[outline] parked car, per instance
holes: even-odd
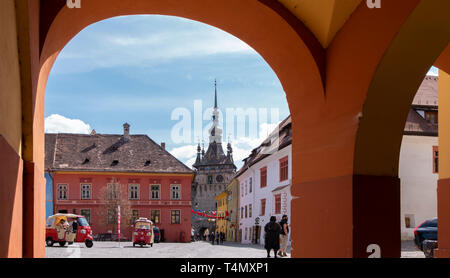
[[[437,218],[433,218],[425,221],[414,229],[414,241],[416,245],[420,250],[424,251],[423,244],[424,240],[433,241],[437,241]]]
[[[155,243],[159,243],[161,240],[161,236],[160,229],[158,227],[154,226],[153,228],[154,236],[154,241]]]

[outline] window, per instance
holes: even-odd
[[[247,183],[247,181],[245,181],[245,195],[247,195],[248,188]]]
[[[171,224],[180,224],[180,210],[171,210]]]
[[[245,208],[241,207],[241,218],[244,218],[244,209]]]
[[[181,198],[181,185],[171,185],[171,200],[180,200]]]
[[[241,197],[245,196],[244,195],[244,188],[242,183],[241,185]]]
[[[260,169],[260,187],[262,188],[267,186],[267,167],[264,167]]]
[[[209,176],[208,177],[208,184],[212,184],[213,182],[213,176],[211,175]]]
[[[116,224],[117,220],[117,215],[115,210],[111,209],[109,209],[108,212],[107,224]]]
[[[81,184],[81,199],[91,199],[91,184]]]
[[[280,181],[283,181],[288,179],[288,158],[287,156],[281,159],[280,160]]]
[[[159,200],[160,198],[160,185],[150,185],[150,199],[155,200]]]
[[[139,198],[139,184],[130,184],[129,187],[129,199],[132,200],[138,200]]]
[[[281,194],[278,194],[274,196],[275,198],[275,214],[280,214],[281,212]]]
[[[249,193],[253,192],[252,191],[252,177],[250,177],[249,182]]]
[[[252,204],[249,204],[249,218],[253,217],[252,216]]]
[[[248,230],[247,226],[245,229],[245,240],[247,240]]]
[[[160,223],[160,210],[151,210],[151,219],[150,219],[153,223],[158,224]]]
[[[245,217],[246,219],[248,214],[247,213],[247,206],[245,206]]]
[[[132,210],[132,213],[130,221],[131,224],[135,224],[134,223],[139,217],[139,210]]]
[[[68,198],[68,185],[66,184],[58,184],[57,195],[57,199],[60,200],[67,200]]]
[[[91,223],[91,210],[89,209],[81,209],[80,214],[85,217],[87,222],[90,223]]]
[[[415,222],[414,215],[408,214],[407,214],[405,216],[405,227],[408,228],[413,228],[417,226],[415,226]]]
[[[265,214],[265,209],[266,203],[266,199],[262,199],[260,200],[261,202],[261,207],[260,216],[266,215]]]
[[[117,200],[118,198],[119,184],[114,183],[112,184],[107,184],[107,196],[108,200]]]
[[[438,112],[436,111],[425,111],[425,118],[428,123],[434,124],[438,124]]]
[[[439,153],[438,146],[433,146],[433,173],[438,173],[439,160],[438,157]]]

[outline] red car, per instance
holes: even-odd
[[[134,231],[132,237],[133,246],[139,245],[143,248],[143,245],[150,245],[152,248],[154,241],[153,224],[154,223],[146,218],[140,218],[135,221],[134,227]]]
[[[91,248],[93,245],[93,240],[92,231],[90,226],[85,217],[81,215],[69,214],[56,214],[51,216],[47,219],[46,232],[46,245],[51,247],[54,243],[58,242],[61,247],[65,245],[66,243],[71,244],[74,242],[84,242],[87,248]]]

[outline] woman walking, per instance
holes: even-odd
[[[277,253],[280,248],[280,244],[279,239],[281,230],[281,226],[277,223],[276,224],[276,219],[275,215],[270,217],[270,222],[266,224],[264,229],[265,233],[265,248],[267,251],[267,256],[269,259],[271,249],[275,250],[274,251],[274,257],[277,258]]]
[[[281,247],[278,255],[282,257],[288,256],[287,255],[286,251],[288,242],[289,234],[289,230],[288,217],[287,215],[283,215],[281,222],[280,220],[281,231],[280,235]]]

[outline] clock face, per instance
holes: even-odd
[[[223,182],[224,179],[222,175],[218,175],[216,178],[216,181],[219,182]]]

